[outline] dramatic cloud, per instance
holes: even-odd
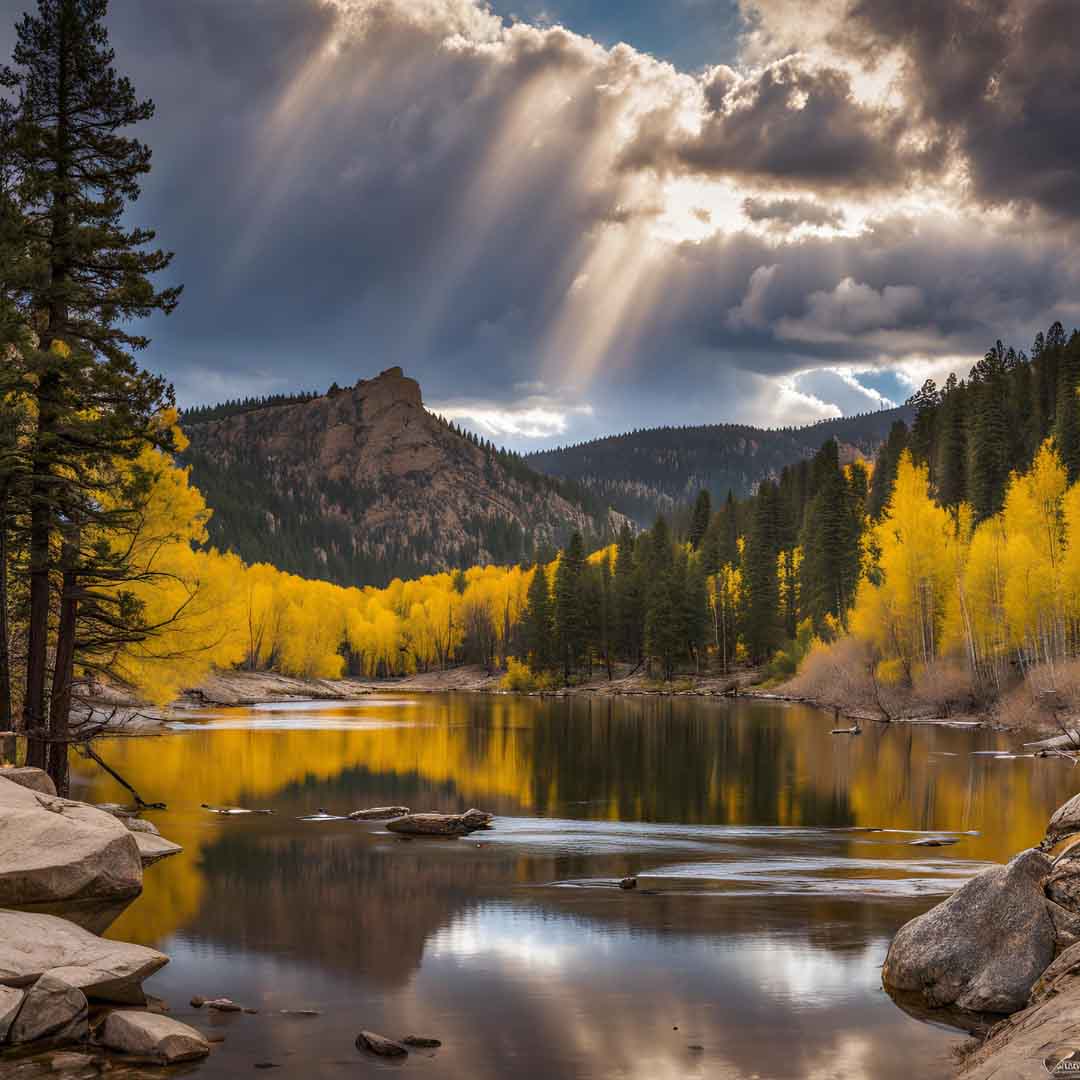
[[[787,198],[773,199],[748,197],[744,200],[743,209],[748,220],[753,223],[765,223],[772,229],[788,230],[801,225],[838,229],[845,223],[845,216],[843,210],[806,199]]]
[[[921,371],[966,370],[997,336],[1022,345],[1054,319],[1080,320],[1080,278],[1073,224],[1079,212],[1080,13],[1072,0],[821,0],[808,20],[802,0],[729,0],[709,6],[708,27],[735,27],[725,49],[692,73],[656,56],[676,24],[695,35],[696,5],[682,4],[678,21],[634,7],[632,44],[604,45],[525,6],[521,22],[504,18],[516,6],[457,0],[112,0],[110,19],[119,65],[159,107],[143,134],[155,149],[155,168],[131,220],[152,224],[177,255],[174,274],[187,287],[177,315],[153,322],[147,364],[170,375],[185,402],[349,382],[399,363],[422,382],[427,400],[493,439],[525,443],[653,424],[735,419],[785,424],[896,401]],[[554,10],[578,14],[613,43],[622,8],[612,0],[577,0]],[[5,52],[16,15],[30,0],[0,0]]]

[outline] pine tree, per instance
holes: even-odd
[[[11,191],[19,211],[22,249],[28,256],[7,287],[20,310],[33,312],[40,348],[23,351],[27,389],[33,398],[38,419],[30,457],[29,608],[24,716],[30,764],[46,765],[46,681],[50,650],[55,659],[48,732],[57,743],[56,780],[66,783],[67,702],[71,687],[79,613],[77,594],[94,575],[93,556],[65,533],[66,566],[60,637],[50,649],[50,587],[62,523],[94,515],[100,503],[81,483],[118,452],[132,455],[147,442],[171,449],[170,429],[155,422],[160,410],[171,403],[171,391],[163,381],[137,369],[131,354],[149,341],[122,328],[131,320],[174,310],[180,289],[155,290],[150,277],[168,267],[170,254],[146,248],[155,236],[150,230],[125,226],[125,210],[139,196],[139,180],[150,168],[150,149],[120,132],[153,116],[153,103],[138,100],[130,83],[115,72],[105,24],[107,0],[38,0],[37,13],[24,15],[17,26],[14,65],[0,74],[9,95],[0,105],[3,162],[15,179]]]
[[[901,454],[908,444],[908,430],[904,421],[898,420],[892,426],[885,442],[879,447],[872,477],[867,507],[867,511],[872,519],[877,520],[888,502],[895,482],[897,468]]]
[[[774,481],[763,481],[754,500],[754,518],[745,551],[745,576],[746,604],[743,621],[745,642],[752,662],[761,663],[769,659],[779,644],[781,633],[779,622],[779,594],[777,576],[777,560],[779,552],[777,512],[779,493]]]
[[[613,586],[614,624],[613,632],[615,648],[619,656],[636,665],[642,659],[644,611],[643,592],[640,569],[637,562],[635,540],[629,525],[623,524],[617,546]]]
[[[706,489],[702,489],[696,499],[692,514],[689,538],[692,547],[695,551],[700,548],[710,524],[712,514],[710,492]]]
[[[945,384],[938,424],[939,444],[936,457],[937,463],[935,471],[939,501],[943,506],[954,507],[967,500],[967,463],[968,459],[966,402],[967,394],[964,384],[958,382],[954,373],[950,375]]]
[[[575,672],[585,651],[587,627],[587,617],[583,584],[586,561],[583,536],[575,530],[566,548],[562,551],[556,571],[554,591],[554,636],[558,663],[561,667],[566,681]]]
[[[994,515],[1001,507],[1010,469],[1008,452],[1009,438],[1006,400],[1008,392],[1008,369],[1005,349],[1000,340],[971,371],[970,385],[973,413],[969,434],[970,458],[969,496],[977,522]]]
[[[824,445],[814,461],[814,469],[818,479],[816,493],[809,505],[802,539],[803,557],[800,572],[802,611],[812,617],[817,628],[823,627],[827,615],[844,620],[853,598],[858,575],[860,514],[864,496],[850,487],[839,461],[837,443],[831,440]]]
[[[554,666],[553,635],[553,615],[550,591],[544,565],[537,564],[528,590],[525,609],[522,616],[522,638],[530,667],[535,671],[549,670]]]
[[[1075,482],[1080,475],[1080,395],[1080,333],[1074,332],[1061,354],[1057,400],[1057,411],[1054,432],[1054,441],[1059,457],[1065,466],[1069,483]]]

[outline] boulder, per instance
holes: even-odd
[[[142,865],[144,868],[160,860],[183,852],[183,847],[155,833],[138,832],[134,834]]]
[[[0,986],[0,1043],[6,1041],[11,1027],[23,1002],[26,993],[20,989]]]
[[[388,806],[353,811],[347,815],[349,820],[386,820],[401,817],[410,814],[410,807]]]
[[[142,886],[142,867],[135,838],[118,819],[88,804],[52,797],[0,778],[0,908],[79,901],[111,901],[138,896]]]
[[[990,868],[964,885],[948,899],[902,927],[891,944],[882,970],[883,981],[887,989],[919,993],[931,1008],[951,1005],[976,1012],[1011,1013],[1025,1006],[1033,985],[1054,958],[1057,929],[1042,885],[1052,866],[1048,856],[1031,848],[1014,857],[1007,865]]]
[[[9,1032],[9,1041],[15,1044],[27,1043],[46,1038],[61,1041],[80,1041],[88,1035],[88,1003],[84,992],[56,973],[50,972],[41,976],[26,994],[21,1008]]]
[[[1080,793],[1059,807],[1051,817],[1048,825],[1046,834],[1040,846],[1041,850],[1048,850],[1067,837],[1080,832]]]
[[[387,822],[386,826],[388,830],[402,834],[437,836],[461,836],[470,830],[460,815],[452,815],[433,812],[406,815]]]
[[[28,987],[47,971],[57,975],[92,999],[123,1004],[141,1004],[146,1000],[141,987],[142,981],[168,963],[168,957],[158,951],[142,946],[103,939],[62,918],[46,914],[0,910],[0,984],[15,987]]]
[[[39,768],[26,766],[0,769],[0,777],[25,788],[55,797],[57,793],[54,782],[45,771]]]
[[[400,1043],[369,1031],[361,1031],[356,1040],[357,1049],[363,1049],[381,1057],[400,1057],[408,1055],[408,1049]]]
[[[158,1014],[125,1010],[111,1012],[106,1019],[101,1032],[101,1041],[109,1049],[151,1058],[164,1064],[171,1064],[203,1058],[210,1053],[210,1045],[203,1035],[189,1026],[169,1017]]]
[[[1056,865],[1045,883],[1046,894],[1052,901],[1069,910],[1080,913],[1080,860],[1071,858]]]

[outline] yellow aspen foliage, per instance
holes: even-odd
[[[956,541],[954,525],[948,511],[936,505],[931,495],[927,468],[915,464],[906,450],[900,458],[892,497],[880,523],[874,527],[872,539],[877,550],[880,581],[864,578],[860,583],[849,625],[854,635],[873,644],[882,655],[898,660],[908,681],[917,665],[927,664],[937,653],[948,594],[952,583],[949,570],[950,560]]]

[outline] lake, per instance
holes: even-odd
[[[180,1018],[224,1039],[207,1061],[184,1072],[201,1080],[249,1075],[257,1062],[280,1065],[271,1075],[308,1080],[413,1069],[421,1076],[494,1080],[538,1078],[931,1078],[948,1076],[962,1033],[908,1017],[881,989],[879,969],[894,931],[984,867],[1040,840],[1049,813],[1080,787],[1080,773],[1059,759],[997,758],[984,752],[1010,745],[1000,734],[933,727],[870,725],[859,738],[831,736],[832,714],[777,703],[686,698],[544,699],[475,695],[398,695],[341,703],[298,703],[180,714],[173,733],[160,738],[104,740],[97,749],[150,800],[167,802],[168,810],[146,815],[186,851],[147,870],[144,892],[107,933],[163,949],[173,962],[147,984]],[[298,821],[321,806],[339,814],[385,803],[456,812],[475,805],[498,814],[494,828],[456,840],[400,838],[376,823]],[[353,1048],[359,1030],[438,1037],[444,1046],[394,1066]],[[74,767],[73,796],[94,801],[128,801],[122,788],[81,758]],[[259,1014],[210,1014],[187,1004],[192,995],[231,997]],[[975,832],[949,848],[912,847],[920,832]],[[204,803],[274,809],[274,816],[222,817],[199,808]],[[638,874],[637,891],[620,890],[616,882]],[[318,1017],[281,1013],[317,1009]]]

